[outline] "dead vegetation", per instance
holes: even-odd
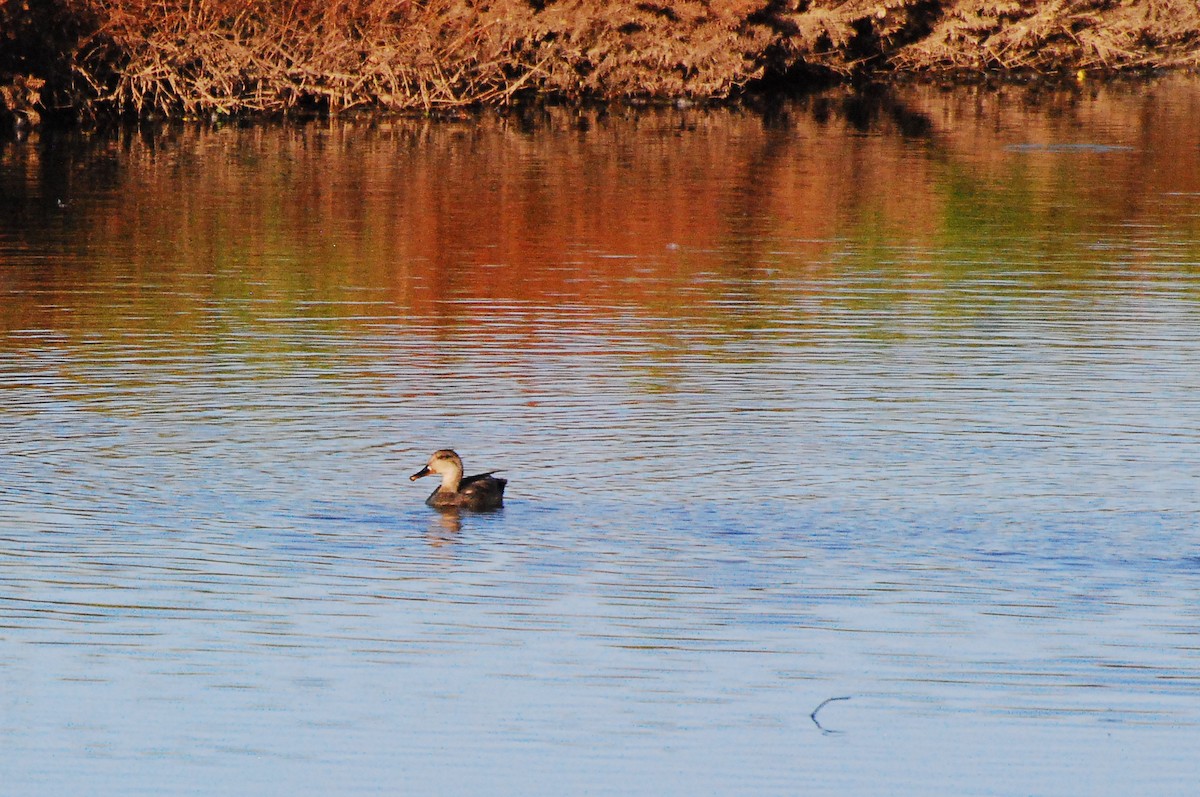
[[[197,116],[313,110],[336,112],[359,107],[426,112],[478,105],[504,105],[528,94],[569,100],[724,98],[748,86],[793,84],[812,74],[838,78],[885,70],[1052,70],[1200,65],[1200,5],[1193,0],[1056,0],[1047,4],[1017,0],[657,0],[326,0],[0,0],[0,84],[15,86],[15,75],[48,80],[42,105],[65,105],[145,115]]]
[[[45,80],[37,77],[16,75],[9,82],[0,86],[0,118],[6,124],[18,129],[36,126],[41,123],[41,91],[45,84]]]
[[[786,35],[758,2],[628,2],[496,0],[487,4],[450,0],[342,0],[338,2],[245,0],[71,0],[85,5],[100,24],[79,67],[97,97],[123,108],[186,113],[277,112],[312,106],[337,111],[367,105],[396,110],[431,110],[481,104],[504,104],[523,92],[571,99],[626,97],[723,97],[766,72],[766,52]]]
[[[940,15],[927,36],[893,54],[889,61],[898,68],[914,70],[1028,70],[1039,72],[1059,70],[1200,67],[1200,4],[1192,0],[1060,0],[1042,3],[995,0],[959,0]]]

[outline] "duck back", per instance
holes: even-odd
[[[502,506],[504,489],[507,483],[506,479],[494,476],[491,472],[463,478],[457,491],[444,490],[440,487],[431,494],[426,502],[430,507],[460,507],[479,511],[495,509]]]

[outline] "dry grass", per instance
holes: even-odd
[[[0,119],[17,128],[39,125],[41,119],[40,107],[41,103],[41,92],[45,84],[45,80],[37,77],[17,75],[7,84],[0,85]]]
[[[507,103],[522,91],[575,100],[590,98],[721,98],[752,82],[806,70],[847,75],[874,59],[912,28],[925,4],[916,0],[845,2],[790,0],[681,0],[677,2],[570,0],[496,0],[488,4],[459,0],[357,0],[276,2],[233,0],[70,0],[99,22],[79,66],[98,95],[124,109],[189,114],[244,111],[279,112],[314,104],[334,111],[365,105],[397,110],[452,108],[465,105]]]
[[[1066,69],[1118,69],[1156,67],[1200,66],[1200,4],[1192,0],[1055,0],[1045,3],[1010,0],[959,0],[938,18],[928,36],[896,53],[891,60],[898,68],[926,70],[985,69],[1051,71]]]
[[[635,98],[724,98],[749,85],[786,82],[817,72],[842,77],[871,70],[1119,68],[1154,65],[1200,65],[1200,5],[1193,0],[1058,0],[1048,3],[1001,0],[619,0],[147,0],[0,0],[0,85],[21,74],[50,78],[50,91],[68,103],[131,113],[182,116],[246,113],[287,113],[307,108],[333,112],[364,106],[400,111],[432,111],[484,104],[503,105],[526,93],[569,100]]]

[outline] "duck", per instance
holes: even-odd
[[[503,493],[508,480],[493,475],[496,470],[464,478],[462,458],[452,449],[440,449],[433,453],[424,467],[409,477],[412,482],[432,473],[441,474],[442,483],[430,494],[425,503],[429,506],[437,508],[464,508],[477,511],[486,511],[500,508],[503,504]]]

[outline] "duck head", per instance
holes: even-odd
[[[442,478],[441,488],[453,492],[457,491],[463,475],[463,462],[457,453],[449,449],[434,451],[424,468],[410,476],[410,481],[414,481],[432,473],[440,474]]]

